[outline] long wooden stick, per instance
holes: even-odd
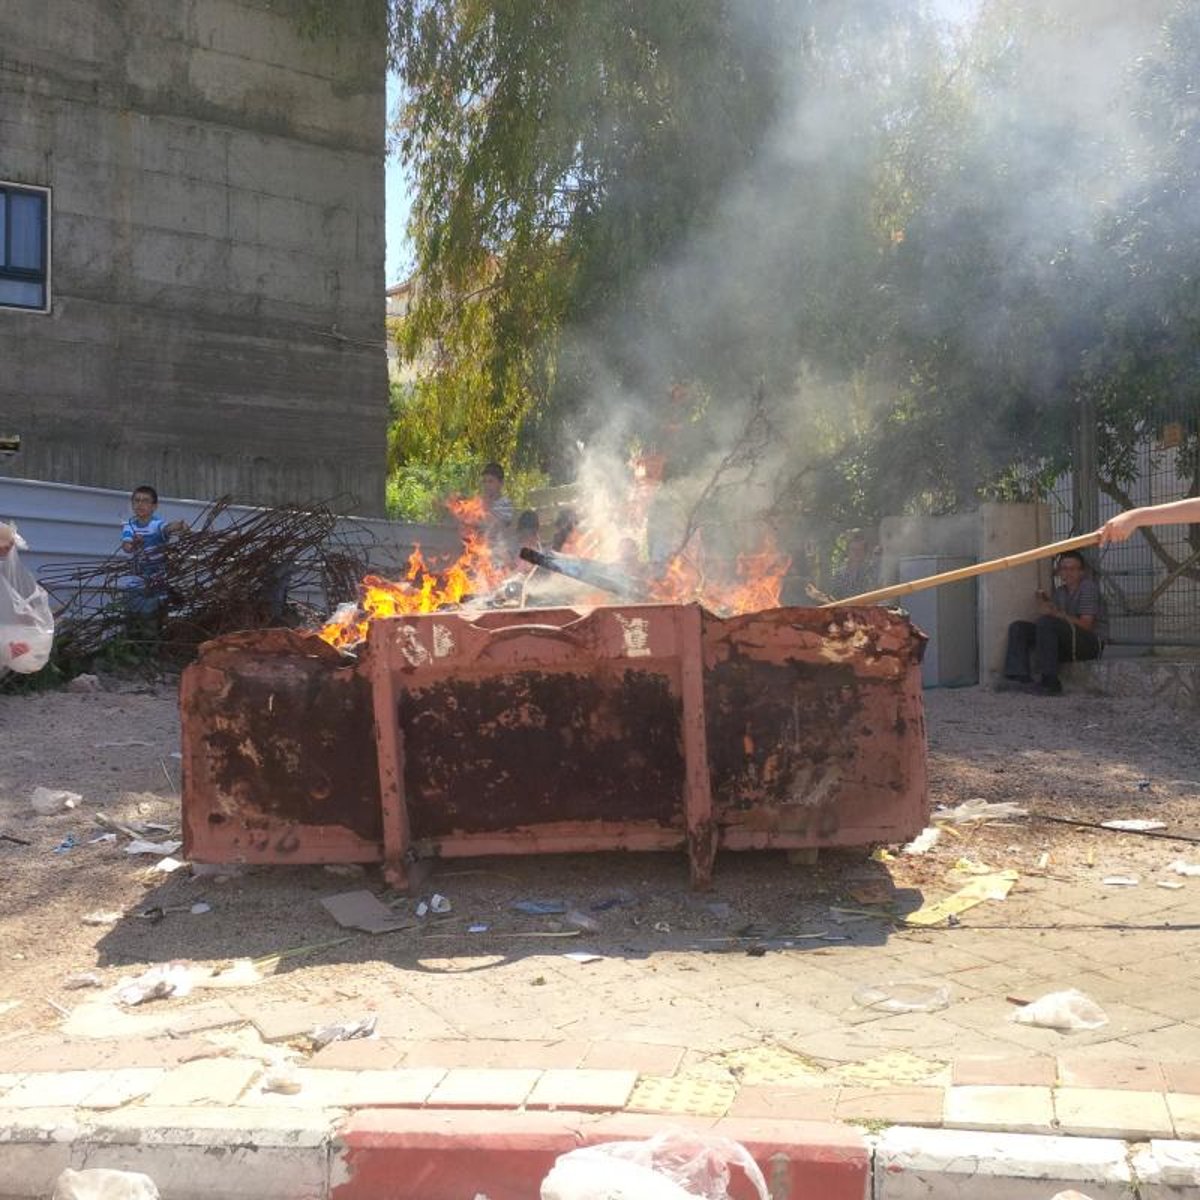
[[[878,589],[850,597],[819,606],[823,608],[871,604],[894,597],[967,579],[983,574],[1011,568],[1048,557],[1098,544],[1100,539],[1099,531],[1038,547],[1021,553],[990,560],[965,567]]]

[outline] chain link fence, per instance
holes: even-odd
[[[1174,647],[1200,647],[1200,525],[1170,525],[1140,530],[1125,542],[1095,551],[1091,556],[1103,588],[1109,615],[1111,645],[1163,649]],[[1100,470],[1100,518],[1101,522],[1131,506],[1159,504],[1196,495],[1200,489],[1200,414],[1181,414],[1149,431],[1133,452],[1133,459],[1123,481],[1106,480]],[[1074,478],[1070,473],[1060,477],[1044,499],[1049,508],[1053,540],[1059,540],[1091,531],[1076,528]]]

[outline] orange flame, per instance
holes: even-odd
[[[369,623],[374,618],[424,613],[459,605],[474,595],[494,590],[504,577],[504,571],[495,561],[489,543],[475,531],[468,529],[463,531],[464,548],[461,554],[444,569],[432,570],[417,545],[407,561],[403,580],[390,581],[376,575],[368,575],[361,581],[358,606],[345,606],[318,632],[321,638],[338,648],[348,648],[365,640]]]

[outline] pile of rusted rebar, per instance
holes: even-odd
[[[188,531],[172,536],[151,571],[139,566],[138,556],[119,552],[100,562],[62,564],[42,571],[39,579],[54,601],[57,612],[59,660],[87,663],[108,649],[124,647],[169,658],[187,659],[203,641],[230,632],[274,626],[318,625],[336,605],[355,596],[358,582],[368,568],[370,534],[338,532],[334,511],[324,504],[238,510],[227,496],[208,506]]]

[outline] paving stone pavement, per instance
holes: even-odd
[[[830,927],[847,941],[798,940],[765,948],[713,951],[667,937],[583,964],[552,951],[508,958],[476,955],[422,960],[417,970],[365,963],[352,988],[314,990],[285,973],[253,987],[118,1010],[110,994],[84,994],[56,1034],[27,1034],[0,1020],[0,1125],[35,1111],[211,1111],[216,1108],[315,1114],[384,1107],[565,1110],[840,1121],[876,1128],[891,1124],[1148,1139],[1200,1137],[1200,957],[1194,951],[1200,919],[1200,879],[1180,889],[1103,889],[1098,881],[1028,877],[1004,900],[972,908],[955,928],[897,929],[870,918]],[[1014,1003],[1073,986],[1100,1003],[1110,1020],[1098,1030],[1070,1034],[1013,1023]],[[945,984],[950,1004],[939,1011],[888,1013],[862,1007],[854,996],[865,984]],[[359,1017],[369,1010],[378,1015],[377,1036],[308,1050],[305,1034],[316,1025]],[[291,1091],[270,1090],[281,1061],[293,1064]]]

